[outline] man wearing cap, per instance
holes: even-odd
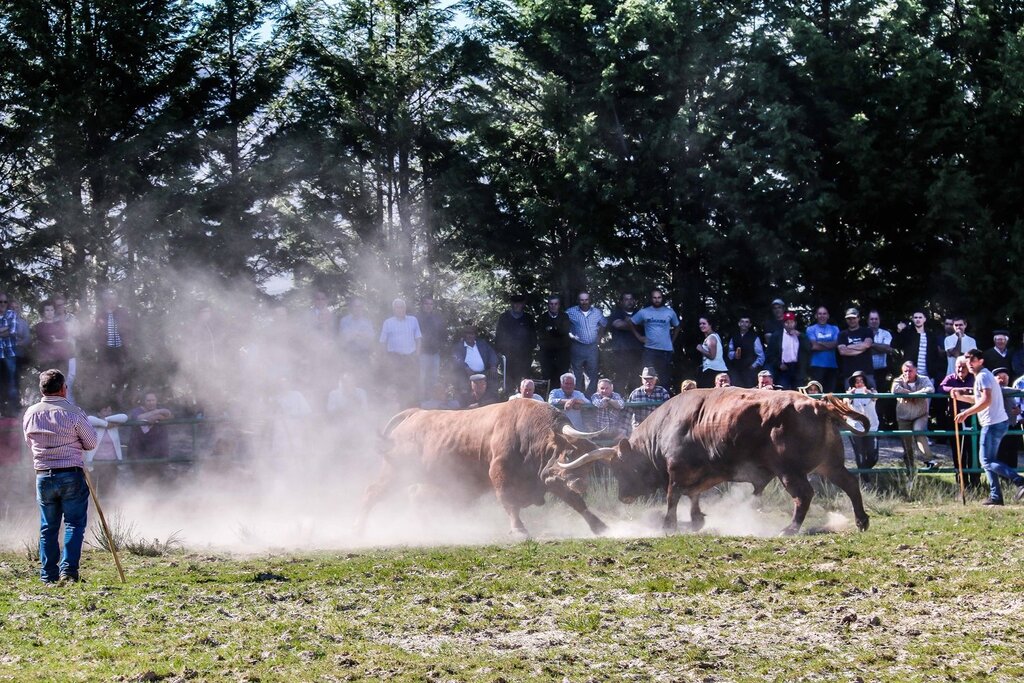
[[[578,305],[570,308],[566,311],[571,323],[570,336],[572,341],[570,358],[577,385],[581,387],[587,396],[596,392],[598,376],[599,352],[598,345],[606,329],[607,321],[602,312],[591,306],[590,292],[583,291],[578,294]]]
[[[494,342],[495,350],[506,357],[506,380],[515,383],[532,376],[533,351],[537,341],[536,325],[532,316],[524,310],[526,297],[522,295],[514,295],[510,297],[510,308],[501,315],[497,322]]]
[[[946,374],[954,372],[956,358],[964,354],[969,350],[980,348],[977,342],[973,337],[966,334],[966,319],[962,316],[953,316],[953,323],[954,332],[944,338],[944,349],[947,360]]]
[[[985,368],[1006,368],[1008,373],[1011,366],[1012,356],[1008,347],[1009,335],[1009,331],[1004,329],[998,329],[993,332],[993,347],[984,351]]]
[[[977,415],[981,427],[979,456],[990,485],[990,494],[984,505],[1003,505],[1003,500],[999,477],[1009,479],[1018,489],[1015,496],[1016,501],[1024,498],[1024,478],[1014,470],[999,461],[997,456],[1000,443],[1009,427],[1009,416],[1005,407],[1003,393],[992,373],[984,367],[984,354],[975,348],[965,353],[971,372],[975,378],[973,397],[967,394],[965,389],[952,389],[954,395],[973,405],[956,416],[957,422],[964,423],[973,415]]]
[[[771,303],[771,316],[766,322],[764,326],[764,345],[767,346],[771,341],[773,335],[781,333],[784,327],[784,315],[786,312],[786,305],[783,299],[779,298],[775,298]]]
[[[871,348],[873,344],[873,332],[869,328],[861,326],[859,312],[856,308],[848,308],[845,314],[847,328],[840,333],[836,343],[840,360],[840,369],[842,376],[849,377],[859,370],[864,374],[868,387],[875,389]]]
[[[658,384],[658,377],[654,367],[644,367],[641,373],[642,385],[632,391],[628,399],[628,404],[644,404],[631,406],[632,414],[631,426],[634,430],[641,423],[662,403],[670,399],[669,391]]]
[[[653,369],[655,375],[662,378],[665,383],[671,385],[674,343],[679,332],[680,320],[672,308],[666,305],[664,293],[660,288],[654,288],[650,294],[651,305],[642,309],[628,319],[635,326],[644,326],[644,334],[640,337],[644,344],[642,362],[647,369]]]
[[[466,408],[476,408],[492,404],[497,402],[497,397],[489,390],[488,385],[487,376],[483,374],[474,374],[469,377],[470,390],[466,400]]]
[[[806,380],[807,368],[810,352],[810,343],[804,334],[797,330],[795,312],[788,311],[783,314],[783,329],[781,333],[772,335],[767,352],[767,364],[776,383],[783,389],[793,389],[804,384]]]
[[[23,419],[24,438],[32,453],[36,479],[36,492],[41,514],[40,543],[41,581],[53,584],[59,580],[74,582],[79,580],[79,563],[87,520],[89,491],[83,470],[83,453],[98,447],[97,435],[84,412],[68,401],[64,375],[58,370],[50,369],[40,373],[39,386],[43,398],[27,410]],[[62,521],[65,527],[64,548],[58,562],[59,544],[58,537]]]

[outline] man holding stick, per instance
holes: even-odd
[[[67,400],[67,388],[64,375],[59,370],[50,369],[40,373],[39,386],[43,399],[26,410],[23,420],[24,439],[31,450],[36,474],[36,492],[41,514],[40,543],[41,580],[46,583],[79,581],[79,564],[87,519],[89,490],[83,469],[83,452],[97,448],[98,438],[85,413]],[[59,542],[58,537],[62,520],[65,526],[64,548],[58,565]]]
[[[953,389],[951,393],[958,398],[974,404],[971,407],[957,414],[955,419],[959,423],[964,423],[971,415],[977,415],[981,430],[979,437],[980,441],[980,461],[990,483],[990,496],[982,505],[1004,505],[999,480],[1000,475],[1009,480],[1018,487],[1015,497],[1018,501],[1024,498],[1024,477],[998,459],[999,444],[1009,427],[1009,417],[1005,408],[1002,390],[991,372],[984,367],[984,354],[976,348],[964,353],[968,362],[970,371],[975,376],[974,395],[969,397],[963,388]]]

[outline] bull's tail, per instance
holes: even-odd
[[[823,396],[821,400],[823,407],[826,409],[828,416],[841,425],[853,427],[854,431],[860,431],[865,432],[870,430],[871,426],[869,418],[861,413],[854,410],[847,404],[834,396],[833,394],[829,393]],[[853,425],[854,421],[861,423],[863,429],[859,430]]]

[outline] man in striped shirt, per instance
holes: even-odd
[[[79,563],[86,525],[89,493],[83,470],[83,452],[97,448],[98,438],[85,413],[68,401],[64,375],[59,370],[51,369],[40,373],[39,384],[43,399],[27,409],[23,419],[25,440],[31,450],[36,474],[36,491],[41,513],[40,546],[41,578],[44,583],[54,583],[60,580],[74,582],[79,580]],[[65,526],[64,549],[58,564],[59,545],[58,536],[62,520]]]

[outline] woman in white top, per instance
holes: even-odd
[[[728,371],[724,358],[724,348],[720,337],[714,330],[714,320],[709,316],[699,318],[698,324],[701,331],[705,336],[704,342],[695,347],[702,356],[701,374],[699,380],[699,388],[711,388],[715,386],[715,376],[719,373]]]
[[[880,425],[875,403],[874,390],[867,386],[865,372],[856,370],[848,379],[848,393],[857,395],[844,400],[855,410],[869,418],[871,432],[877,431]],[[851,441],[858,469],[871,469],[878,461],[878,447],[877,436],[858,436],[850,434]],[[861,478],[866,484],[869,480],[866,474],[862,473]]]
[[[93,482],[97,489],[97,495],[108,497],[114,492],[117,482],[120,465],[114,463],[124,460],[119,432],[119,427],[129,420],[128,415],[120,413],[115,414],[112,406],[108,405],[100,409],[97,416],[89,415],[88,420],[97,432],[97,447],[83,454],[85,464],[89,468]],[[93,463],[104,463],[98,466]]]

